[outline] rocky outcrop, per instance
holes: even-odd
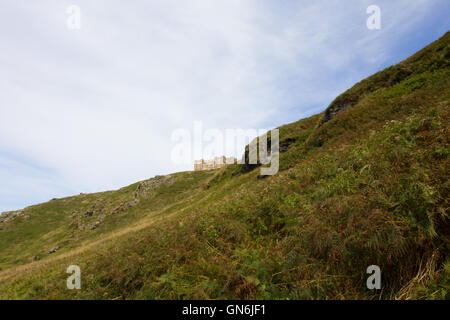
[[[89,229],[93,230],[97,229],[100,225],[100,221],[97,221],[89,227],[91,228]]]
[[[351,108],[354,106],[354,103],[348,102],[350,103],[345,103],[345,102],[341,104],[336,104],[330,107],[325,111],[325,115],[324,116],[319,124],[319,126],[323,125],[324,123],[329,121],[335,117],[335,116],[341,112]]]
[[[87,210],[84,214],[85,217],[90,217],[94,215],[94,211],[92,210]]]
[[[14,219],[19,217],[23,217],[26,219],[28,219],[30,217],[25,215],[23,210],[17,210],[19,211],[15,211],[3,212],[0,216],[0,223],[3,223]]]
[[[120,213],[126,211],[131,208],[139,204],[139,199],[133,199],[135,200],[120,203],[120,205],[114,208],[111,212],[111,214],[115,214]]]
[[[123,201],[117,206],[113,208],[110,212],[110,214],[117,214],[128,210],[136,206],[140,203],[140,199],[145,199],[149,197],[153,191],[159,187],[164,186],[162,185],[168,186],[173,184],[175,180],[172,175],[166,175],[164,176],[156,176],[153,178],[139,183],[133,195],[134,199],[129,201]]]
[[[55,247],[49,250],[48,253],[48,254],[52,254],[56,252],[56,251],[60,249],[58,245],[57,247]]]
[[[414,72],[414,70],[405,64],[401,63],[401,64],[389,67],[384,70],[377,73],[368,79],[366,79],[358,83],[350,89],[339,96],[329,105],[318,125],[319,128],[325,123],[333,119],[338,114],[357,105],[360,100],[366,95],[379,89],[391,87],[401,82],[411,76]]]
[[[167,175],[165,176],[156,176],[153,178],[140,183],[139,184],[135,191],[134,196],[135,198],[144,197],[142,198],[147,198],[153,190],[163,185],[170,185],[174,183],[174,179],[171,175]]]
[[[97,201],[97,202],[93,204],[90,208],[83,212],[82,215],[83,217],[88,218],[94,216],[103,215],[101,214],[106,214],[105,206],[103,202],[101,201]],[[77,216],[78,214],[79,213],[75,211],[71,213],[73,216]]]
[[[335,99],[329,106],[325,111],[324,115],[320,121],[318,126],[320,127],[325,123],[333,119],[338,114],[355,106],[358,102],[360,98],[359,94],[353,94],[350,89],[349,92],[342,94]]]

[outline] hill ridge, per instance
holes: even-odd
[[[13,219],[0,223],[0,298],[127,299],[182,299],[186,298],[263,299],[328,299],[332,298],[371,299],[448,298],[450,276],[448,202],[449,160],[450,32],[411,57],[360,82],[336,98],[323,113],[280,127],[280,172],[274,176],[262,178],[255,166],[231,165],[219,170],[181,172],[142,181],[114,191],[68,197],[25,208]],[[369,292],[365,286],[366,269],[371,263],[381,266],[385,291]],[[80,265],[83,275],[83,290],[75,291],[65,289],[67,263]]]

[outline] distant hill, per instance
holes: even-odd
[[[262,178],[255,166],[230,165],[220,170],[184,172],[155,177],[118,190],[54,200],[0,216],[0,298],[5,299],[377,299],[448,299],[450,287],[449,158],[450,32],[409,58],[362,81],[336,98],[323,113],[280,127],[280,173]],[[79,265],[82,272],[82,290],[66,289],[66,270],[69,265]],[[366,287],[368,265],[379,265],[382,271],[382,290],[372,291]]]

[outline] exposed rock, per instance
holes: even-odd
[[[86,217],[90,217],[94,215],[94,211],[90,210],[89,210],[85,212],[84,215]]]
[[[19,211],[15,211],[3,212],[1,216],[0,217],[0,223],[9,221],[18,217],[24,216],[24,214],[23,210],[17,210]]]
[[[409,67],[403,64],[399,64],[388,68],[383,71],[378,73],[370,79],[366,79],[358,83],[349,90],[337,97],[327,108],[323,117],[319,123],[319,128],[325,123],[333,119],[338,114],[357,105],[366,94],[373,92],[379,89],[391,87],[411,76],[414,71]]]
[[[113,209],[112,208],[111,214],[115,214],[126,211],[127,210],[139,204],[139,199],[134,199],[134,200],[127,202],[123,202],[118,206]]]
[[[94,230],[101,224],[99,223],[101,222],[97,221],[92,225],[91,225],[90,229],[93,230]]]
[[[352,101],[347,103],[343,102],[341,104],[337,102],[333,105],[326,109],[324,117],[321,120],[319,124],[319,126],[320,126],[334,118],[335,116],[341,112],[351,108],[356,104]]]
[[[287,152],[291,146],[291,145],[295,143],[297,139],[295,138],[286,138],[288,139],[281,140],[279,146],[279,151],[282,153]]]
[[[116,214],[120,212],[120,206],[113,208],[111,212],[111,214]]]
[[[170,185],[174,183],[174,179],[171,175],[161,176],[158,175],[153,178],[142,182],[141,182],[136,189],[134,196],[136,198],[140,197],[147,198],[153,190],[163,185]]]
[[[139,199],[135,199],[131,201],[126,204],[128,207],[133,207],[139,204]]]
[[[95,215],[99,215],[103,213],[104,209],[104,205],[102,201],[97,201],[96,203],[92,204],[90,208],[85,211],[83,215],[86,217],[90,217]],[[75,211],[71,214],[75,215],[78,213]]]
[[[48,253],[50,254],[55,253],[58,249],[59,251],[59,246],[58,246],[56,247],[55,247],[49,250]]]

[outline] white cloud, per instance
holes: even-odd
[[[45,172],[27,171],[20,164],[0,168],[7,178],[0,181],[0,200],[13,193],[26,204],[28,199],[47,199],[53,193],[88,192],[116,188],[154,175],[190,169],[190,166],[176,166],[170,162],[172,144],[171,133],[178,128],[192,128],[193,121],[201,120],[207,128],[261,128],[279,125],[323,110],[332,98],[350,85],[380,68],[392,54],[390,50],[397,39],[423,20],[431,4],[438,5],[444,1],[380,1],[385,23],[380,33],[370,33],[365,27],[367,1],[292,1],[259,1],[161,0],[125,2],[121,1],[40,1],[4,0],[0,18],[0,153],[6,150],[20,158],[32,159],[33,165],[51,169]],[[66,9],[71,3],[81,7],[82,20],[81,31],[71,31],[66,28]],[[10,206],[0,203],[0,210]]]

